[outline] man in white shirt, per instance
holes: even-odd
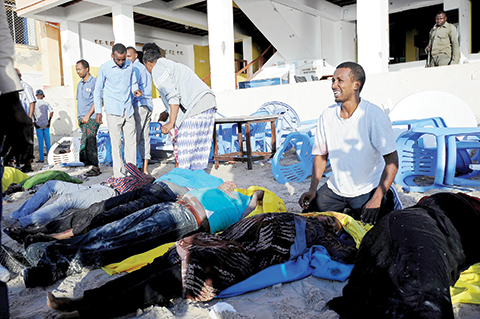
[[[380,208],[387,207],[386,195],[395,177],[398,167],[398,158],[395,139],[391,123],[387,115],[377,106],[359,97],[366,79],[365,72],[359,64],[352,62],[344,62],[337,67],[332,80],[332,88],[336,104],[326,109],[319,118],[312,154],[315,155],[310,189],[301,196],[299,203],[301,207],[308,211],[350,211],[354,218],[359,219],[364,223],[375,224],[380,212]],[[326,167],[327,159],[331,160],[332,176],[324,185],[317,190],[319,182]]]

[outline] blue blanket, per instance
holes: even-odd
[[[353,265],[349,265],[338,262],[331,259],[326,249],[322,246],[312,246],[310,250],[303,255],[281,264],[271,266],[252,276],[243,281],[232,286],[222,291],[216,298],[223,298],[230,297],[271,286],[280,283],[290,282],[304,278],[311,275],[320,278],[341,281],[345,281],[350,275]]]
[[[171,182],[179,186],[186,187],[191,189],[208,188],[216,188],[223,183],[222,179],[213,176],[208,174],[202,170],[198,170],[192,171],[188,169],[174,168],[169,172],[159,177],[155,182],[164,181]]]

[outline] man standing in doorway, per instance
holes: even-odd
[[[124,177],[126,172],[121,153],[122,139],[123,134],[123,141],[125,160],[128,163],[136,164],[136,129],[133,106],[132,102],[133,96],[139,97],[142,95],[142,91],[138,89],[138,84],[133,65],[130,61],[126,59],[126,47],[120,43],[116,43],[112,49],[111,60],[105,63],[100,67],[96,82],[94,94],[94,102],[97,121],[101,123],[102,117],[102,107],[101,100],[103,91],[103,100],[107,119],[107,123],[111,140],[114,178]]]
[[[82,133],[80,151],[80,161],[84,163],[86,166],[90,165],[92,166],[91,170],[85,173],[86,176],[97,176],[101,173],[99,167],[96,135],[101,122],[96,120],[94,98],[94,94],[96,79],[90,74],[89,63],[85,60],[81,59],[76,64],[76,71],[81,80],[77,86],[77,115],[79,127],[81,128]]]
[[[137,78],[139,88],[144,94],[140,97],[134,97],[133,102],[135,120],[136,124],[137,146],[143,161],[143,172],[148,175],[148,162],[150,158],[150,136],[149,132],[150,128],[151,116],[153,110],[152,93],[152,80],[151,75],[147,70],[143,64],[139,61],[136,49],[132,47],[127,47],[127,59],[131,61],[133,64]]]
[[[455,26],[447,22],[447,17],[445,11],[439,11],[436,16],[436,23],[429,33],[429,40],[427,48],[425,49],[428,55],[427,60],[427,67],[443,66],[453,64],[458,64],[460,59],[460,54],[457,31]]]

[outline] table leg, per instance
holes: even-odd
[[[272,158],[276,152],[276,122],[275,120],[271,122],[271,138],[272,148],[271,152]]]
[[[247,122],[246,124],[245,122],[246,140],[246,145],[247,151],[246,149],[247,155],[247,169],[250,170],[253,168],[252,152],[251,139],[250,128],[250,124]]]
[[[213,141],[214,149],[214,153],[215,169],[218,169],[219,165],[219,162],[217,158],[216,160],[216,156],[218,156],[218,151],[217,136],[216,129],[217,125],[215,124],[214,124]]]
[[[238,123],[237,128],[238,135],[239,151],[241,156],[244,156],[243,145],[243,141],[242,124],[240,123]]]

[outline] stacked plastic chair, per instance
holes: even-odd
[[[447,128],[442,118],[432,118],[419,120],[399,121],[391,123],[395,125],[409,125],[409,129],[398,136],[397,141],[397,150],[399,158],[399,168],[394,181],[406,191],[424,192],[433,188],[453,187],[457,185],[466,186],[480,186],[480,182],[469,180],[479,172],[472,169],[473,160],[470,154],[471,150],[476,149],[480,152],[480,143],[476,140],[459,140],[464,136],[480,136],[480,128]],[[427,185],[420,185],[415,182],[415,178],[425,176],[434,177],[433,183]],[[435,144],[431,145],[423,140],[428,136],[435,138]]]
[[[48,153],[47,159],[49,165],[57,165],[71,163],[79,163],[80,154],[79,156],[80,148],[80,137],[63,137],[57,142],[53,144]],[[60,152],[57,149],[61,147],[62,145],[66,145],[67,150]]]

